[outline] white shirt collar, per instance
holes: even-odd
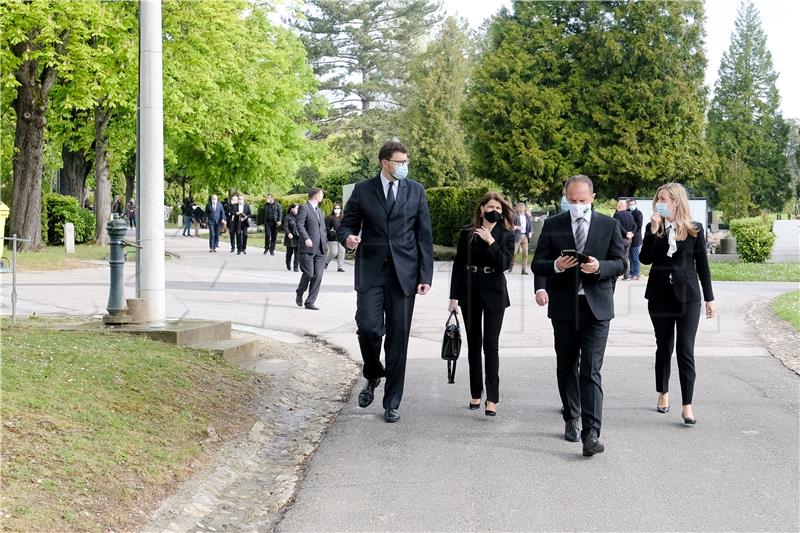
[[[385,197],[388,198],[389,184],[391,182],[384,174],[381,170],[380,177]],[[395,199],[397,199],[398,192],[399,190],[399,186],[400,180],[394,179],[393,184],[394,182]]]

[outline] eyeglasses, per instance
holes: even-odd
[[[404,166],[408,165],[409,161],[409,159],[399,161],[397,160],[389,159],[388,161],[392,162],[398,165],[399,166]]]

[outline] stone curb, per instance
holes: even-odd
[[[797,348],[800,344],[800,333],[790,324],[778,317],[773,311],[771,306],[773,299],[763,298],[747,304],[745,312],[745,319],[752,326],[756,333],[771,355],[780,361],[785,366],[800,376],[800,353]]]

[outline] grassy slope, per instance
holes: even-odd
[[[251,377],[210,356],[195,351],[115,333],[62,332],[40,325],[41,320],[29,320],[11,331],[3,321],[2,342],[2,507],[5,517],[4,530],[41,531],[131,529],[141,517],[131,513],[131,509],[148,509],[179,479],[189,474],[191,461],[199,456],[209,424],[224,437],[250,420],[245,407],[263,385]]]
[[[800,331],[800,290],[796,290],[784,294],[774,300],[772,304],[772,307],[777,316],[793,325],[796,330]]]

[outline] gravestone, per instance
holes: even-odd
[[[73,223],[64,223],[64,244],[66,253],[75,253],[75,231]]]

